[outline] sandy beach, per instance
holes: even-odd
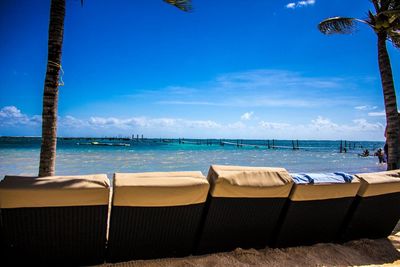
[[[254,266],[400,266],[400,223],[398,223],[391,236],[386,239],[370,240],[366,239],[353,241],[343,244],[317,244],[312,246],[296,247],[281,249],[266,248],[261,250],[249,249],[245,250],[239,248],[231,252],[205,255],[201,256],[192,256],[184,258],[173,258],[150,260],[145,260],[133,261],[115,264],[106,264],[101,266],[128,266],[147,267],[172,266],[176,267],[191,266],[233,266],[237,267]]]

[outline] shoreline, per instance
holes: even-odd
[[[268,140],[283,141],[290,141],[295,140],[309,142],[340,142],[341,140],[345,141],[354,142],[385,142],[385,139],[375,140],[359,140],[337,139],[304,139],[294,138],[290,139],[268,138],[262,138],[264,139],[256,138],[252,138],[232,137],[228,138],[216,137],[203,138],[189,137],[157,137],[151,136],[149,137],[143,137],[143,139],[152,140],[166,139],[175,140],[180,140],[178,139],[185,140],[235,140],[258,141]],[[85,140],[85,139],[89,140],[94,139],[105,140],[109,139],[120,140],[136,140],[138,137],[130,137],[126,136],[122,137],[109,136],[111,137],[103,136],[104,137],[98,136],[57,136],[57,140]],[[40,136],[14,136],[0,135],[0,139],[39,139],[43,138]],[[142,139],[141,135],[138,139]]]

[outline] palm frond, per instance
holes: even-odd
[[[183,11],[188,12],[192,10],[191,0],[163,0],[163,1],[176,7]]]
[[[354,32],[357,19],[353,18],[339,17],[332,17],[334,18],[330,18],[326,19],[319,23],[318,28],[322,33],[327,34],[336,34],[334,33],[346,34]]]
[[[373,27],[378,30],[390,31],[395,30],[395,31],[399,29],[400,27],[400,10],[387,10],[389,11],[384,11],[377,14],[375,24],[373,24]]]
[[[391,2],[395,2],[392,0],[378,0],[378,1],[380,5],[380,11],[385,11],[389,9],[389,6],[393,3]]]
[[[376,22],[376,18],[374,14],[369,10],[368,11],[368,17],[366,21],[371,25],[374,25]]]
[[[373,4],[376,11],[377,12],[381,11],[380,10],[380,0],[370,0]]]
[[[389,10],[380,12],[379,14],[383,14],[387,16],[400,16],[400,9],[395,9],[397,10]]]
[[[377,10],[377,12],[383,12],[383,11],[399,9],[400,7],[400,1],[398,0],[371,0],[371,3],[372,1],[374,5]]]
[[[395,47],[400,49],[400,30],[393,30],[388,32],[388,40],[392,42],[392,43]]]
[[[394,10],[398,9],[396,10],[400,9],[400,1],[398,0],[384,0],[389,3],[386,3],[387,7],[387,10]]]

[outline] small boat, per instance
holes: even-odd
[[[96,142],[84,143],[77,143],[77,145],[86,145],[103,146],[130,146],[130,144],[126,143],[105,143],[94,141]]]
[[[130,146],[130,144],[126,143],[115,143],[111,145],[115,146]]]

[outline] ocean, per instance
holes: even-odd
[[[279,140],[228,140],[164,139],[81,139],[59,138],[57,146],[56,175],[68,175],[106,173],[111,178],[113,173],[118,172],[180,171],[202,171],[205,176],[211,164],[254,166],[283,167],[290,172],[330,172],[343,171],[351,174],[365,172],[384,171],[387,165],[378,163],[378,158],[373,156],[367,157],[358,156],[364,149],[368,149],[371,153],[384,146],[384,142],[370,142],[366,141],[346,142],[346,153],[340,153],[340,147],[341,141]],[[40,146],[40,138],[28,137],[20,138],[0,137],[0,180],[6,175],[37,175],[39,162]],[[342,141],[342,152],[345,145]],[[98,142],[97,146],[91,143]]]

